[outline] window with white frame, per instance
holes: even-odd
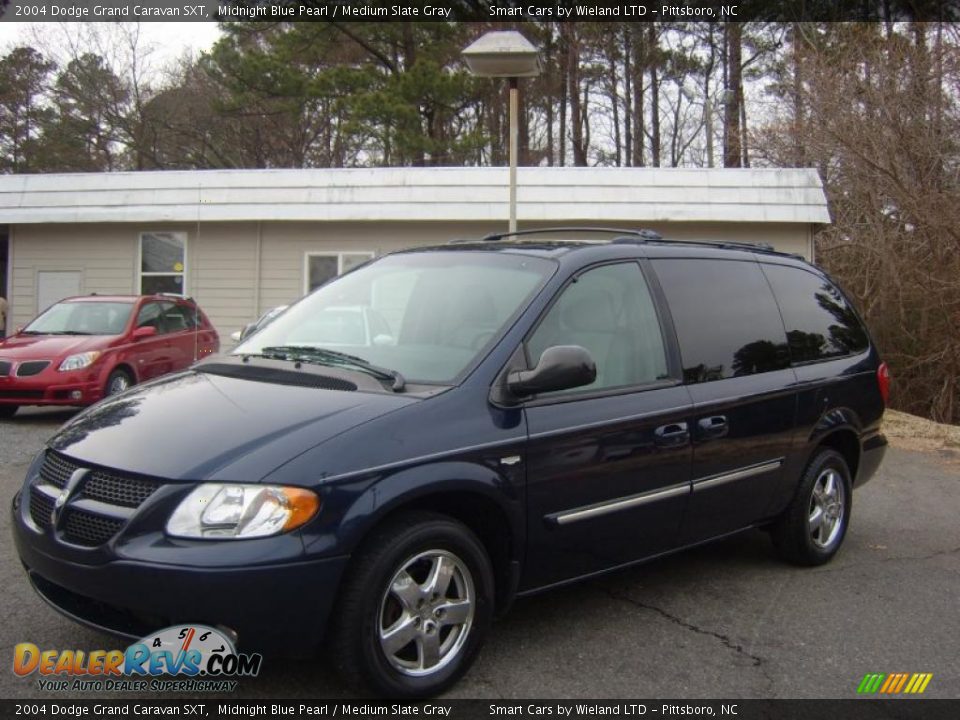
[[[335,277],[341,275],[366,262],[374,257],[374,252],[362,251],[349,251],[345,252],[307,252],[305,256],[304,279],[304,292],[308,293]]]
[[[141,294],[150,294],[165,293],[183,295],[187,295],[186,280],[186,257],[187,235],[181,232],[143,232],[140,236],[140,245],[139,290]]]

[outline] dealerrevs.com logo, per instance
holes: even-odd
[[[202,625],[176,625],[147,636],[123,650],[42,650],[34,643],[21,643],[15,646],[13,668],[15,674],[22,677],[38,674],[38,689],[50,691],[199,691],[222,692],[235,690],[238,682],[229,678],[240,676],[253,677],[259,673],[262,655],[238,653],[229,637],[217,629]],[[173,676],[179,679],[159,679]]]

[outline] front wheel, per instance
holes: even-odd
[[[400,517],[382,528],[364,545],[347,576],[332,623],[336,666],[352,685],[369,687],[379,694],[394,697],[429,697],[455,684],[473,662],[491,623],[493,612],[494,582],[490,560],[482,544],[468,528],[448,516],[420,512]]]
[[[106,383],[104,394],[107,397],[118,394],[126,390],[134,384],[129,374],[125,370],[117,369],[111,372]]]
[[[837,553],[844,539],[849,522],[852,496],[852,486],[849,469],[843,456],[834,450],[823,449],[814,456],[806,468],[794,499],[784,514],[773,526],[773,537],[776,547],[783,558],[795,564],[813,566],[826,563]]]
[[[11,418],[15,415],[19,408],[19,405],[9,405],[5,404],[0,406],[0,418],[6,419]]]

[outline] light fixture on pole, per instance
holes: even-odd
[[[510,103],[509,170],[509,232],[515,232],[517,228],[516,216],[517,192],[518,116],[519,112],[518,79],[522,77],[536,77],[541,73],[537,48],[517,31],[495,31],[484,34],[461,52],[471,73],[479,77],[508,78]]]

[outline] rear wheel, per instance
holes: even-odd
[[[15,415],[19,408],[19,405],[0,405],[0,418],[11,418]]]
[[[105,396],[110,396],[118,394],[126,390],[133,385],[132,379],[127,371],[120,369],[116,369],[111,372],[106,383],[104,393]]]
[[[852,497],[850,473],[844,457],[834,450],[824,449],[816,454],[808,465],[801,480],[796,496],[784,514],[773,526],[773,536],[776,547],[783,558],[796,564],[811,566],[823,564],[832,559],[839,549],[844,539],[849,521]]]
[[[357,556],[345,581],[333,621],[335,663],[349,683],[392,697],[425,697],[434,695],[453,685],[473,663],[492,620],[494,584],[490,561],[482,544],[468,528],[445,515],[416,512],[397,519],[376,532]]]

